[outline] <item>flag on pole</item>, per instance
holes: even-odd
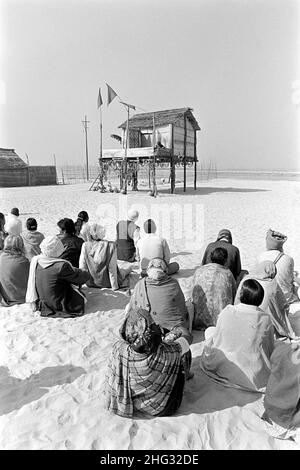
[[[103,103],[101,95],[100,87],[99,89],[99,93],[98,96],[97,105],[98,109],[100,108]]]
[[[109,105],[116,96],[118,96],[116,92],[106,83],[107,87],[108,98],[107,99],[107,106]]]

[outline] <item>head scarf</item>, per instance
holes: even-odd
[[[101,264],[106,261],[108,254],[108,247],[109,245],[107,241],[102,241],[105,235],[105,228],[99,224],[92,224],[89,228],[89,232],[91,239],[89,247],[89,254],[93,259],[96,264]]]
[[[275,277],[277,272],[276,266],[273,261],[265,260],[258,264],[253,268],[249,274],[252,277],[259,280],[271,280]]]
[[[40,245],[41,253],[47,258],[59,258],[62,254],[65,249],[64,245],[63,244],[60,239],[56,236],[47,236],[42,242]]]
[[[124,322],[121,328],[120,333],[123,338],[130,346],[136,352],[147,354],[151,354],[156,351],[162,340],[162,332],[159,326],[155,324],[153,319],[148,311],[141,308],[134,309],[130,309]]]
[[[9,253],[13,255],[23,255],[24,253],[24,243],[22,237],[19,235],[9,235],[5,238],[4,243],[4,252]]]
[[[279,232],[270,229],[267,231],[266,238],[266,249],[269,250],[274,250],[283,251],[283,245],[287,239],[287,236]]]
[[[106,232],[105,227],[99,224],[95,223],[96,224],[92,224],[89,228],[89,230],[92,240],[97,241],[102,240],[104,237]]]
[[[232,244],[232,235],[230,231],[231,230],[225,229],[221,229],[223,230],[220,230],[217,237],[217,241],[221,240],[222,239],[226,239],[227,241],[228,242]]]
[[[160,281],[165,280],[168,276],[168,267],[165,261],[161,258],[155,258],[151,260],[150,261],[147,268],[147,270],[148,280],[153,281]]]

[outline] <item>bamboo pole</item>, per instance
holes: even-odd
[[[102,133],[102,113],[101,104],[99,107],[99,108],[100,130],[100,145],[99,168],[100,166],[99,181],[100,191],[102,192],[104,191],[103,176],[103,159],[102,161],[103,156],[103,152]]]
[[[186,192],[186,142],[187,134],[186,119],[186,115],[184,112],[184,150],[183,155],[184,173],[184,180],[183,191]]]

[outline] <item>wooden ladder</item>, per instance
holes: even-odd
[[[89,191],[93,190],[93,189],[95,185],[100,183],[100,174],[99,172],[97,176],[94,180],[91,185],[89,189]]]

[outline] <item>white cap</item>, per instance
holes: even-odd
[[[128,215],[128,219],[132,221],[136,221],[137,220],[139,216],[139,212],[136,210],[131,208],[130,210],[129,208]]]

